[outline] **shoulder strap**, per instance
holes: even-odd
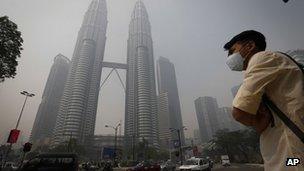
[[[277,115],[290,130],[304,143],[304,132],[293,122],[274,104],[264,93],[263,98],[263,102],[265,102],[265,104],[277,114]]]
[[[303,74],[304,74],[304,67],[303,69],[304,66],[299,63],[293,58],[289,55],[283,52],[278,51],[278,53],[280,53],[286,56],[290,59],[299,67]]]

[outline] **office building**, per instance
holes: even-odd
[[[84,17],[82,25],[78,33],[78,36],[73,55],[71,61],[71,65],[61,101],[55,127],[53,139],[53,145],[57,145],[66,141],[71,137],[76,139],[79,144],[83,144],[87,146],[89,142],[85,141],[92,139],[94,134],[96,115],[97,104],[98,100],[102,66],[106,39],[107,19],[107,15],[106,0],[92,0],[90,5]]]
[[[50,142],[55,125],[59,107],[61,96],[62,96],[67,77],[70,65],[70,60],[66,57],[61,54],[59,54],[54,58],[54,62],[51,68],[43,93],[41,102],[39,106],[31,133],[30,141],[36,145],[46,145],[50,143]]]
[[[168,127],[170,128],[179,129],[181,133],[181,142],[183,146],[185,144],[185,140],[183,126],[179,96],[176,77],[174,64],[167,59],[168,58],[160,57],[157,61],[157,73],[158,93],[160,94],[165,93],[167,94],[168,102],[169,116],[169,120]],[[173,131],[172,133],[171,131],[170,139],[174,140],[178,140],[178,138],[177,131]],[[163,120],[162,115],[159,115],[159,120]]]
[[[159,148],[157,109],[156,89],[154,69],[153,44],[151,34],[151,28],[147,11],[142,1],[140,0],[136,2],[131,18],[131,21],[129,25],[129,35],[127,49],[127,72],[126,87],[125,120],[125,142],[126,148],[131,148],[133,138],[136,142],[135,145],[140,141],[148,142],[148,145]]]

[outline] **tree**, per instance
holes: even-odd
[[[257,133],[253,129],[245,130],[234,131],[230,132],[230,131],[226,129],[223,130],[219,130],[215,135],[214,138],[210,143],[210,147],[205,148],[204,151],[205,155],[211,156],[212,157],[219,156],[224,154],[228,154],[232,162],[260,162],[262,161],[259,149],[259,137]]]
[[[17,30],[17,25],[13,22],[9,20],[7,16],[3,16],[5,17],[0,17],[0,82],[2,82],[7,78],[13,78],[16,74],[16,67],[18,63],[16,59],[18,57],[20,57],[20,52],[22,49],[21,45],[22,47],[23,40],[21,37],[21,32]]]

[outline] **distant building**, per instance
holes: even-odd
[[[200,132],[202,142],[207,142],[213,138],[213,136],[216,132],[216,131],[220,129],[219,123],[217,115],[218,115],[218,105],[216,99],[212,97],[200,97],[195,100],[195,105],[197,118]]]
[[[158,96],[158,127],[159,131],[160,147],[164,149],[168,149],[170,147],[170,143],[172,139],[170,129],[169,131],[170,126],[170,122],[168,98],[168,93],[164,92],[166,93],[160,93]]]
[[[76,139],[79,144],[85,145],[85,147],[90,146],[88,141],[94,136],[97,105],[99,94],[100,83],[106,38],[107,20],[107,13],[106,0],[92,0],[86,13],[83,20],[82,25],[79,31],[72,59],[71,60],[71,65],[61,100],[52,140],[52,146],[58,145],[72,138]]]
[[[70,64],[70,60],[66,57],[60,54],[58,54],[54,59],[54,63],[51,68],[44,90],[42,97],[42,100],[39,107],[34,123],[31,134],[30,141],[34,143],[34,145],[38,145],[49,144],[55,126],[59,105],[61,97],[62,96],[67,77]]]
[[[239,88],[240,88],[241,84],[236,86],[235,86],[231,88],[231,92],[233,97],[235,97],[237,93]]]
[[[171,128],[180,129],[181,131],[181,142],[183,146],[185,142],[185,141],[182,118],[181,114],[181,110],[179,97],[177,83],[175,71],[174,64],[170,62],[167,58],[161,57],[157,60],[157,76],[158,90],[159,94],[166,93],[167,99],[168,99],[169,121],[167,127]],[[171,133],[169,138],[173,140],[178,140],[178,135],[176,131],[171,132]],[[163,120],[163,116],[168,117],[164,115],[159,115],[159,120],[161,121]],[[160,134],[162,134],[161,131]]]
[[[223,107],[219,108],[218,119],[222,130],[223,129],[228,129],[229,131],[233,131],[240,130],[245,128],[245,126],[244,126],[235,120],[232,116],[232,108],[228,107]]]
[[[113,135],[94,135],[92,143],[93,144],[92,148],[89,148],[89,152],[88,157],[89,155],[91,159],[101,159],[101,155],[103,147],[108,148],[115,149],[115,136]],[[118,156],[121,155],[121,152],[123,148],[124,140],[124,136],[117,135],[117,145],[116,143],[117,154]]]
[[[194,129],[193,133],[193,137],[194,141],[193,139],[194,145],[197,145],[201,143],[201,137],[199,129]]]
[[[147,140],[149,146],[159,148],[157,109],[156,85],[155,80],[155,72],[153,50],[153,45],[151,33],[151,28],[147,11],[144,4],[141,0],[138,0],[135,5],[129,26],[129,33],[127,49],[127,68],[125,112],[125,144],[126,149],[130,149],[132,146],[132,139],[136,140],[136,144],[140,141]]]

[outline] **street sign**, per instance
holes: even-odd
[[[11,143],[12,144],[17,142],[20,132],[20,130],[14,129],[12,130],[11,130],[8,138],[7,143]]]
[[[102,150],[102,159],[113,159],[114,157],[115,150],[113,148],[103,147]]]

